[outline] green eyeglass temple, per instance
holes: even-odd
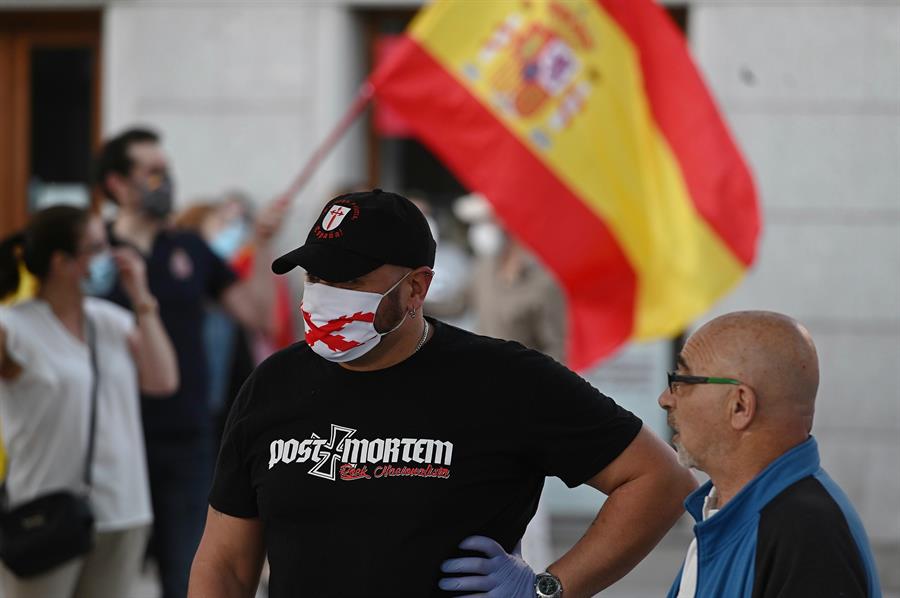
[[[738,380],[730,378],[683,375],[672,372],[667,372],[667,381],[670,392],[674,392],[673,385],[677,383],[688,384],[721,384],[738,385],[743,384]]]

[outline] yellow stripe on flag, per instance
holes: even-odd
[[[591,0],[558,1],[533,1],[438,2],[420,13],[409,33],[547,165],[612,231],[639,277],[634,338],[643,339],[676,334],[742,278],[745,268],[701,216],[691,200],[679,164],[653,118],[643,86],[639,57],[629,38],[595,1]],[[553,221],[553,198],[546,198],[546,218],[549,227]],[[523,67],[538,56],[539,70],[526,72]]]

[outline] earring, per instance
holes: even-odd
[[[416,317],[417,312],[415,311],[417,310],[409,310],[408,313],[411,319]]]

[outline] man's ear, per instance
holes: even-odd
[[[731,399],[731,424],[734,429],[740,431],[746,430],[754,420],[758,406],[757,396],[753,390],[748,386],[741,384],[734,388],[733,395]]]
[[[430,268],[426,267],[422,267],[413,270],[409,277],[412,289],[410,297],[410,308],[418,310],[423,305],[434,274]]]
[[[105,186],[118,204],[121,205],[123,197],[127,195],[129,191],[129,183],[127,179],[121,175],[115,172],[112,172],[107,174],[104,182]]]
[[[71,256],[61,251],[58,250],[53,252],[50,258],[48,274],[61,273],[65,268],[70,267],[72,263]]]

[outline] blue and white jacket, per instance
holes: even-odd
[[[817,442],[811,437],[775,460],[714,515],[704,521],[702,514],[704,499],[710,492],[712,485],[709,481],[685,500],[686,509],[696,521],[694,531],[697,542],[697,573],[696,598],[882,598],[879,581],[868,539],[860,519],[845,494],[820,466]],[[673,598],[678,595],[681,576],[680,571],[668,595]]]

